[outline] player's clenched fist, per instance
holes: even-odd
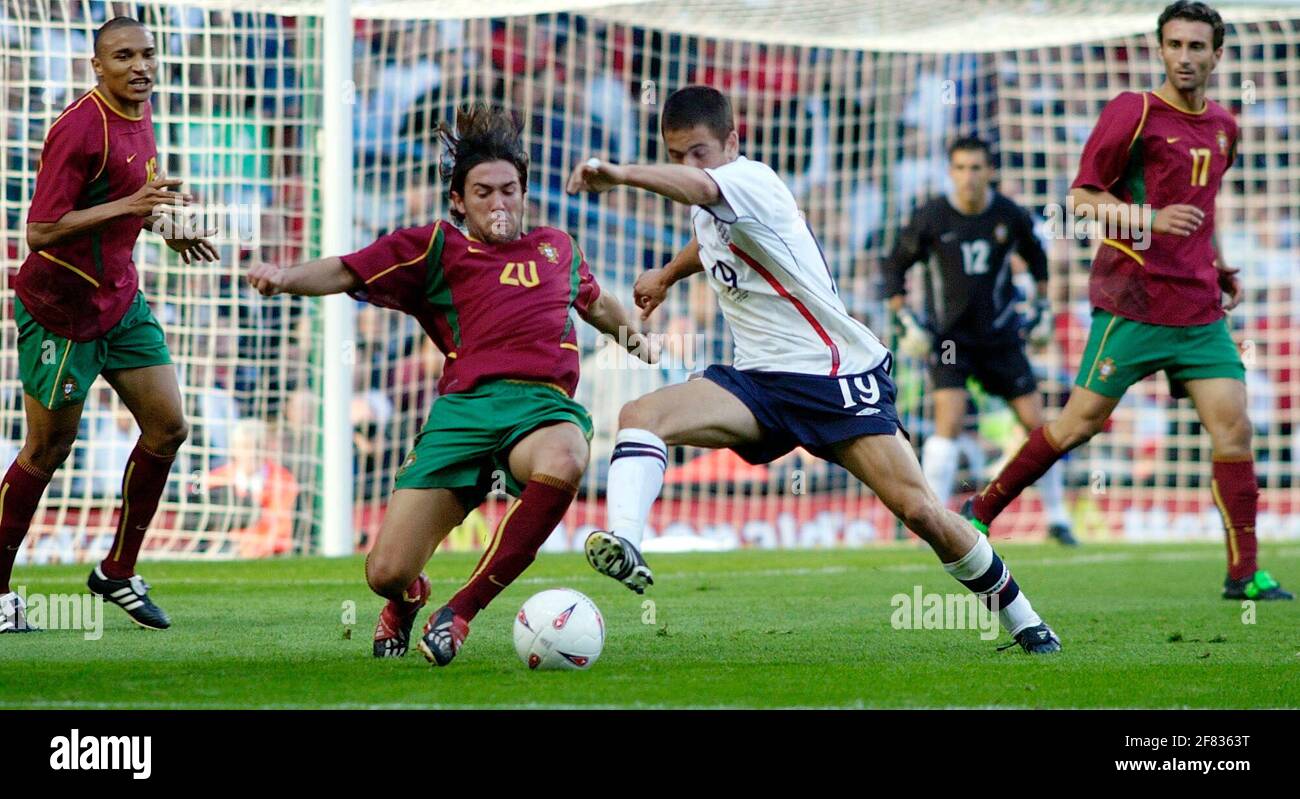
[[[572,172],[567,183],[566,190],[570,195],[584,192],[601,193],[624,183],[625,168],[618,165],[592,158],[576,167]]]
[[[641,273],[634,285],[633,290],[635,303],[641,310],[640,315],[642,320],[648,319],[651,314],[666,298],[668,287],[665,280],[665,269],[651,269]]]
[[[248,274],[248,279],[251,285],[263,296],[273,296],[282,292],[283,282],[283,274],[286,270],[278,265],[263,263],[258,263],[251,267]]]

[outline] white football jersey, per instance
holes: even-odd
[[[838,294],[828,265],[789,188],[769,166],[740,156],[734,161],[707,172],[717,184],[723,197],[716,205],[692,207],[692,222],[710,284],[716,292],[735,343],[733,367],[743,370],[770,371],[834,376],[860,374],[882,364],[889,351],[867,327],[850,316]]]

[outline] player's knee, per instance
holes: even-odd
[[[1055,443],[1064,451],[1069,451],[1085,443],[1097,433],[1084,425],[1077,425],[1066,429]]]
[[[402,564],[381,556],[376,556],[372,553],[366,562],[366,574],[367,582],[372,591],[381,596],[390,597],[400,594],[410,583],[415,577],[406,575],[409,569],[404,568]]]
[[[51,473],[58,469],[67,459],[72,451],[76,436],[75,430],[69,434],[55,433],[43,436],[29,437],[22,453],[25,460],[37,468],[47,473]]]
[[[579,483],[585,471],[587,458],[585,452],[579,452],[566,448],[557,448],[541,453],[534,468],[534,474],[545,474],[573,484]]]
[[[188,438],[189,432],[189,425],[183,417],[179,417],[174,420],[170,420],[149,431],[145,437],[146,445],[153,451],[163,454],[174,454]]]
[[[628,428],[646,430],[660,436],[659,426],[660,416],[656,413],[652,404],[641,399],[625,403],[620,410],[618,422],[620,430]]]
[[[1243,457],[1250,454],[1253,431],[1249,418],[1242,414],[1239,418],[1228,424],[1210,430],[1213,449],[1216,457]]]
[[[1064,429],[1055,443],[1064,451],[1069,451],[1085,443],[1102,431],[1105,425],[1106,417],[1083,417],[1063,422]]]
[[[72,443],[63,443],[59,442],[27,453],[26,460],[38,469],[46,473],[53,473],[67,460],[72,450]]]

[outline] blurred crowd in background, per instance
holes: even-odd
[[[1159,77],[1148,39],[1124,48],[1078,45],[1010,53],[909,55],[727,42],[608,24],[577,15],[554,14],[508,21],[355,20],[353,85],[356,247],[398,227],[426,224],[446,211],[434,127],[467,98],[497,101],[517,113],[531,157],[529,223],[571,230],[603,286],[629,303],[636,274],[665,263],[690,236],[685,212],[649,197],[568,198],[561,185],[573,163],[593,154],[621,162],[662,160],[657,110],[670,91],[688,83],[709,83],[731,96],[744,154],[771,165],[786,179],[822,245],[848,308],[888,341],[877,267],[913,208],[946,186],[946,144],[959,134],[981,134],[1000,154],[1000,189],[1042,218],[1050,203],[1063,203],[1082,146],[1104,101],[1122,89],[1155,87]],[[305,299],[257,297],[239,277],[255,261],[291,264],[317,255],[320,115],[319,19],[149,2],[134,11],[155,30],[162,58],[153,108],[162,163],[202,203],[232,208],[220,265],[184,267],[145,234],[137,251],[144,289],[168,335],[193,429],[169,498],[191,529],[241,533],[214,544],[252,555],[291,551],[310,522],[319,458],[319,318]],[[1224,75],[1212,95],[1242,121],[1240,157],[1221,194],[1219,238],[1250,293],[1231,323],[1248,354],[1249,387],[1261,477],[1271,487],[1290,487],[1300,374],[1300,313],[1291,288],[1300,241],[1294,145],[1284,146],[1298,117],[1295,64],[1284,45],[1240,44],[1230,28],[1224,69],[1252,70]],[[0,21],[5,57],[3,256],[11,274],[27,251],[20,234],[45,131],[61,109],[92,85],[90,29],[138,4],[60,1],[19,20],[8,5]],[[379,503],[434,401],[444,358],[410,318],[360,304],[354,355],[352,415],[358,502]],[[630,364],[584,328],[581,400],[598,425],[588,491],[600,496],[620,404],[729,357],[730,341],[708,287],[694,280],[660,310],[653,329],[673,336],[658,368]],[[1132,391],[1111,424],[1117,434],[1096,440],[1089,456],[1126,485],[1199,485],[1197,426],[1160,389]],[[1063,402],[1086,337],[1089,240],[1048,240],[1059,336],[1046,350],[1032,354],[1052,406]],[[103,387],[92,392],[68,478],[51,484],[51,497],[112,497],[136,434],[129,415]],[[678,452],[669,483],[729,484],[761,493],[801,468],[813,491],[845,488],[844,472],[798,453],[768,467],[749,467],[727,455]],[[11,458],[22,437],[14,325],[0,330],[1,460]],[[1019,435],[1000,402],[980,396],[971,430],[994,461]],[[927,433],[922,368],[905,360],[899,363],[900,407],[913,434]],[[1248,76],[1259,97],[1236,90]]]

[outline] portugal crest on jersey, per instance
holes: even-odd
[[[67,375],[64,380],[62,386],[62,390],[64,398],[70,398],[78,389],[78,384],[76,379],[71,375]]]
[[[1222,130],[1218,130],[1216,134],[1216,140],[1218,147],[1221,156],[1227,156],[1228,146],[1228,139],[1225,132]]]
[[[559,264],[559,254],[555,247],[550,242],[544,242],[538,246],[539,251],[551,264]]]
[[[1102,361],[1098,368],[1098,376],[1101,381],[1106,381],[1110,375],[1114,374],[1115,368],[1115,364],[1112,358],[1109,357]]]

